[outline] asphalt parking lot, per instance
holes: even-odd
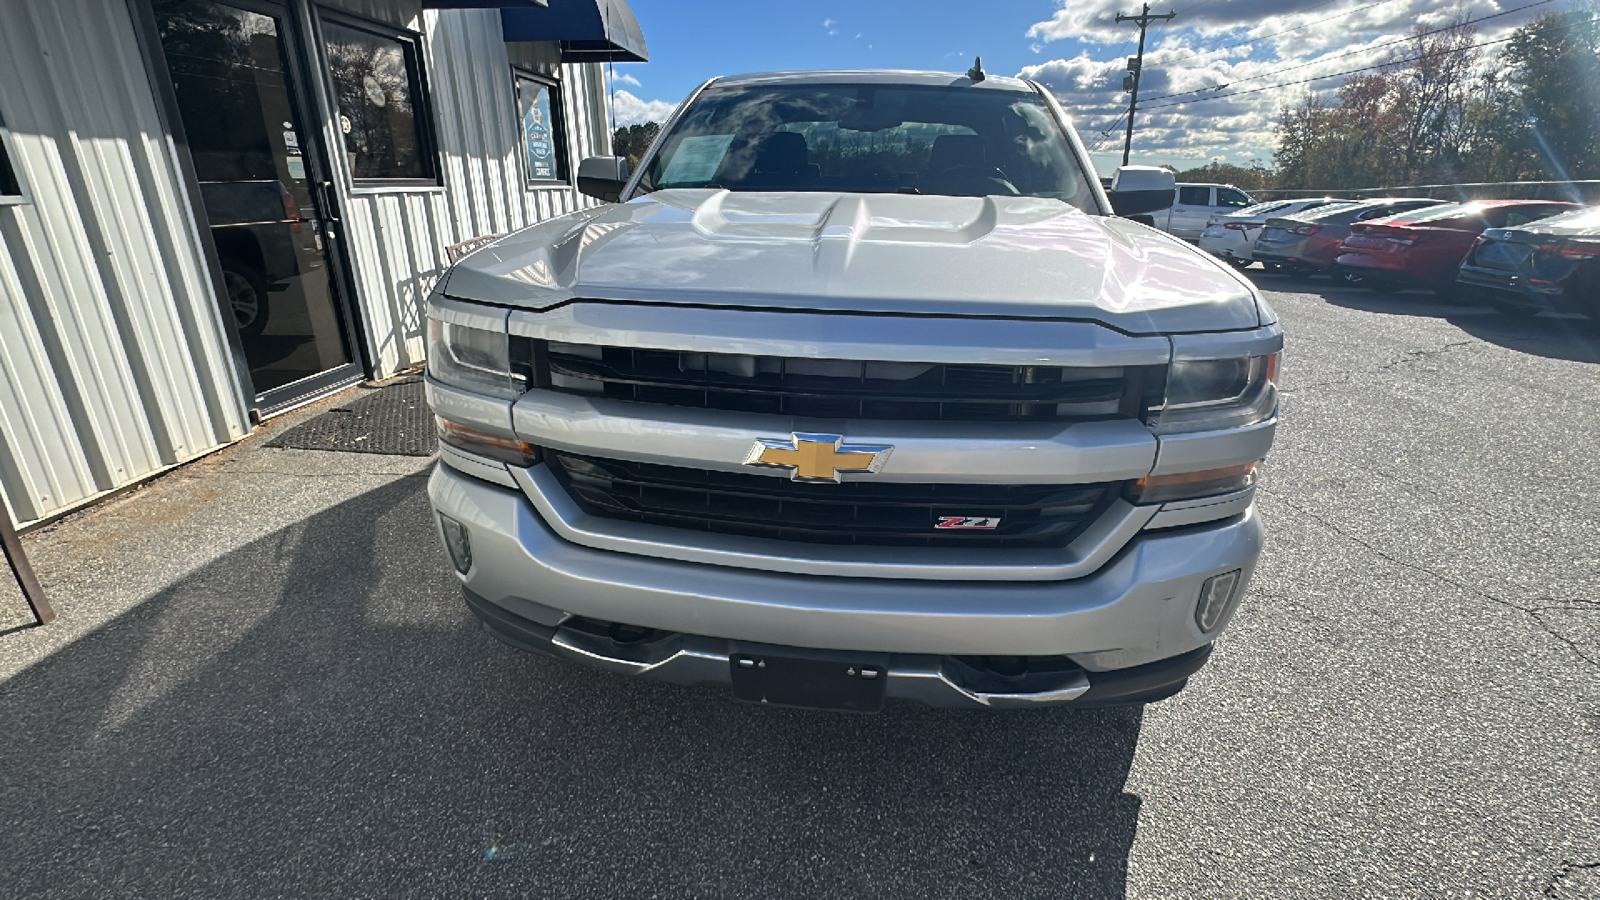
[[[0,894],[65,896],[1032,897],[1600,897],[1600,327],[1570,319],[1525,319],[1256,272],[1288,331],[1282,428],[1260,491],[1269,549],[1248,598],[1210,665],[1181,696],[1145,709],[984,714],[897,707],[868,718],[739,706],[723,693],[634,682],[514,652],[493,641],[466,613],[428,523],[424,459],[272,449],[252,440],[27,540],[62,614],[50,628],[0,632]]]

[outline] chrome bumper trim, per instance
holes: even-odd
[[[440,441],[438,445],[439,458],[442,462],[465,474],[507,487],[515,488],[519,485],[512,477],[505,463],[462,451]]]
[[[1266,457],[1273,441],[1278,420],[1276,416],[1264,422],[1241,428],[1161,436],[1157,459],[1150,474],[1155,475],[1175,474],[1221,468],[1258,461]]]
[[[759,438],[781,438],[797,432],[839,433],[851,444],[893,445],[895,454],[882,471],[866,475],[842,473],[842,479],[923,483],[1056,484],[1068,473],[1073,484],[1129,480],[1147,475],[1156,461],[1157,441],[1146,426],[1134,419],[1059,424],[920,422],[814,419],[664,406],[535,390],[524,395],[511,408],[516,435],[530,443],[576,453],[659,464],[787,478],[785,471],[744,466],[743,461]]]
[[[1244,490],[1230,494],[1196,500],[1168,503],[1162,506],[1159,511],[1145,526],[1146,530],[1153,530],[1191,525],[1225,518],[1243,513],[1249,509],[1254,499],[1255,488],[1252,486]]]

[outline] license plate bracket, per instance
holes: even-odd
[[[752,652],[736,652],[730,658],[732,688],[736,699],[764,705],[857,712],[876,712],[882,709],[886,693],[887,671],[881,664]]]

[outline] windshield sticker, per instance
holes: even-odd
[[[703,183],[712,181],[733,140],[734,134],[722,134],[685,137],[679,142],[662,176],[663,184],[693,183]]]

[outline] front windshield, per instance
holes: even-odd
[[[1088,212],[1097,212],[1084,173],[1044,100],[1034,92],[956,87],[921,87],[839,84],[711,88],[700,94],[662,142],[661,151],[649,160],[639,183],[642,191],[689,187],[718,187],[736,191],[794,191],[1023,196],[1059,199]]]

